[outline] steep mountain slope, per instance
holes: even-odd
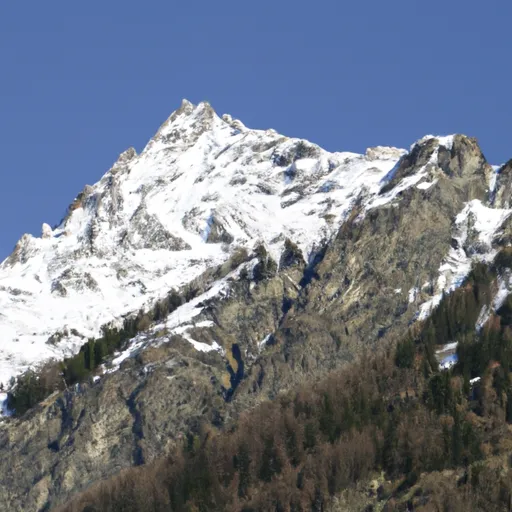
[[[42,238],[24,236],[0,270],[1,327],[4,336],[0,349],[1,380],[5,383],[31,365],[78,351],[88,337],[97,337],[105,324],[121,325],[124,318],[151,309],[174,288],[181,305],[166,315],[150,314],[139,332],[94,378],[50,398],[21,418],[6,418],[1,425],[0,500],[10,510],[39,510],[61,502],[90,483],[126,467],[152,461],[205,419],[218,429],[247,408],[303,383],[312,382],[351,359],[359,352],[403,333],[412,322],[427,317],[444,293],[459,286],[474,261],[491,261],[500,247],[510,245],[509,164],[497,170],[487,163],[475,140],[464,136],[424,137],[407,151],[391,148],[370,148],[365,155],[327,152],[306,141],[283,137],[272,131],[250,130],[228,116],[219,118],[207,103],[194,106],[185,101],[139,155],[128,149],[97,184],[86,188],[71,205],[67,217],[54,229],[44,225]],[[494,305],[498,309],[512,285],[502,277]]]
[[[44,223],[40,239],[25,234],[0,270],[0,327],[4,336],[0,352],[0,381],[7,383],[10,377],[45,358],[58,357],[77,350],[87,337],[98,335],[101,326],[151,304],[174,287],[179,288],[212,267],[228,259],[232,247],[242,245],[250,248],[258,241],[264,242],[274,256],[278,257],[287,236],[300,246],[306,259],[336,231],[354,203],[363,194],[377,193],[380,181],[404,152],[392,149],[374,149],[366,156],[347,153],[330,154],[305,141],[283,137],[271,130],[264,131],[250,130],[226,116],[221,120],[205,102],[195,107],[185,100],[180,108],[168,119],[138,157],[132,148],[125,152],[97,184],[85,187],[70,207],[67,217],[53,230]]]

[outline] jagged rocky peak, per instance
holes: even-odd
[[[66,222],[73,211],[79,208],[83,207],[84,203],[90,196],[94,194],[94,188],[89,185],[85,185],[84,189],[82,190],[68,207],[68,212],[64,222]]]
[[[408,153],[403,156],[387,178],[382,192],[387,192],[395,187],[400,183],[416,181],[421,178],[429,179],[431,184],[440,180],[452,179],[460,181],[464,188],[467,199],[478,198],[483,200],[489,198],[489,190],[492,186],[494,172],[492,168],[487,162],[480,148],[476,139],[459,134],[441,137],[429,135],[415,142],[411,147]],[[430,188],[424,184],[423,188]]]
[[[479,146],[477,139],[458,134],[453,137],[453,141],[451,148],[444,146],[440,142],[440,147],[438,157],[439,166],[449,175],[459,177],[480,174],[486,175],[490,167]]]
[[[42,227],[42,231],[41,236],[43,239],[47,239],[52,237],[53,233],[53,231],[50,225],[46,223],[43,223]]]
[[[13,251],[6,260],[2,263],[2,267],[11,267],[17,263],[21,263],[22,264],[26,263],[31,256],[34,255],[37,250],[34,237],[31,234],[25,233],[16,244],[16,245]]]
[[[111,172],[115,172],[124,167],[135,158],[137,157],[137,153],[135,148],[131,147],[121,153],[117,160],[112,167]]]
[[[159,142],[169,147],[174,145],[181,146],[192,146],[202,134],[212,129],[216,123],[219,124],[224,122],[217,115],[211,106],[208,102],[202,102],[195,106],[184,98],[179,109],[172,113],[168,119],[164,122],[152,140],[152,142]]]
[[[223,114],[222,116],[222,120],[232,127],[241,132],[247,130],[246,126],[241,121],[237,119],[233,119],[231,115],[229,114]]]
[[[172,122],[179,116],[183,114],[187,115],[191,114],[194,110],[195,109],[195,105],[185,98],[183,98],[180,107],[175,111],[173,112],[169,118],[169,121]]]
[[[466,176],[470,176],[477,173],[484,174],[489,166],[483,154],[476,138],[470,137],[460,134],[456,134],[442,137],[429,135],[424,137],[412,145],[408,160],[416,166],[422,166],[430,163],[439,167],[449,176],[459,177]]]

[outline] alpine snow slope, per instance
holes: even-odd
[[[0,269],[0,327],[2,334],[0,349],[0,380],[5,384],[16,374],[41,361],[74,353],[87,338],[99,335],[101,326],[118,321],[122,316],[145,308],[174,288],[178,289],[210,268],[225,261],[234,247],[251,247],[262,241],[278,261],[286,237],[297,243],[307,259],[336,232],[355,202],[364,197],[370,209],[384,179],[405,151],[392,148],[373,148],[365,156],[349,153],[329,153],[306,141],[284,137],[271,130],[251,130],[228,116],[218,117],[208,104],[193,105],[185,100],[180,108],[168,119],[139,156],[133,149],[127,150],[97,184],[86,187],[72,204],[65,219],[53,229],[44,223],[40,239],[25,234]],[[378,204],[392,199],[385,196]]]

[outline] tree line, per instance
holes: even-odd
[[[182,304],[185,299],[173,289],[165,298],[157,302],[153,308],[147,312],[140,311],[135,317],[126,318],[120,328],[106,326],[102,327],[102,336],[96,339],[92,338],[82,345],[77,354],[62,361],[51,361],[36,370],[31,369],[18,377],[15,385],[8,391],[7,406],[16,416],[20,416],[56,391],[61,391],[78,383],[83,382],[94,373],[97,368],[104,363],[116,352],[125,349],[128,342],[140,332],[146,330],[152,322],[162,321]]]
[[[158,301],[147,311],[140,310],[137,315],[125,318],[121,327],[102,326],[102,336],[96,339],[92,338],[82,345],[77,354],[61,361],[51,361],[38,368],[29,370],[17,377],[15,385],[8,391],[7,406],[16,416],[21,416],[56,391],[62,391],[74,385],[85,381],[116,352],[125,349],[130,341],[139,333],[148,329],[152,323],[164,321],[177,308],[201,294],[204,290],[193,282],[180,293],[172,289],[166,297]],[[244,247],[236,248],[226,262],[211,271],[211,279],[220,279],[253,257],[258,258],[257,269],[277,268],[262,245],[258,246],[251,256]]]

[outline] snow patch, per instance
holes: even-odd
[[[500,167],[502,166],[493,166],[495,165],[491,166],[493,170],[493,173],[490,178],[489,185],[489,191],[492,198],[496,189],[497,179],[499,171]]]
[[[479,314],[478,318],[476,322],[475,328],[477,332],[481,331],[481,330],[490,317],[491,309],[489,306],[484,305],[481,310]]]
[[[499,228],[512,212],[512,210],[502,209],[493,209],[485,206],[478,200],[473,200],[467,204],[455,219],[455,232],[453,237],[456,242],[456,248],[452,247],[439,268],[439,275],[434,296],[420,306],[418,317],[421,321],[428,317],[433,309],[440,303],[443,293],[448,293],[459,287],[470,272],[473,261],[492,262],[497,251],[492,248],[492,240]],[[486,251],[472,254],[467,254],[464,247],[469,235],[469,229],[476,231],[478,240]]]
[[[451,342],[444,345],[440,349],[436,350],[435,354],[437,361],[438,359],[440,369],[444,370],[448,369],[452,367],[457,363],[458,359],[456,352],[458,342]]]
[[[8,395],[7,394],[2,392],[1,394],[0,392],[0,417],[6,417],[11,416],[12,412],[8,409],[7,404]]]
[[[423,137],[415,142],[410,146],[410,151],[412,151],[416,145],[420,145],[429,140],[434,139],[438,141],[439,145],[444,147],[451,152],[452,149],[455,135],[453,133],[452,135],[444,136],[427,135]]]
[[[124,351],[115,353],[110,366],[107,368],[103,365],[102,370],[103,368],[104,373],[112,373],[118,370],[123,362],[129,358],[141,348],[144,344],[145,340],[145,336],[138,336],[133,339],[129,345]]]
[[[422,182],[417,185],[416,184],[416,188],[423,190],[427,190],[431,187],[436,184],[438,180],[437,179],[431,182]]]
[[[492,306],[495,311],[499,309],[503,304],[510,293],[512,293],[512,275],[510,271],[506,271],[505,275],[498,277],[498,290],[493,300]]]
[[[413,303],[415,301],[418,294],[420,290],[416,287],[414,287],[410,289],[408,293],[408,299],[409,303]]]
[[[458,359],[457,354],[452,354],[448,356],[447,356],[441,360],[439,364],[439,368],[442,370],[446,370],[452,368],[457,363]]]
[[[258,350],[261,352],[271,338],[272,336],[272,334],[268,334],[263,340],[258,343]]]
[[[421,180],[428,176],[430,168],[438,164],[438,147],[433,152],[428,162],[413,174],[405,177],[395,186],[390,190],[376,197],[368,204],[367,209],[378,207],[394,201],[399,194],[399,193],[416,185],[418,188],[422,188]],[[396,166],[381,180],[381,185],[384,185],[392,180],[395,174],[397,168]]]
[[[214,341],[211,345],[193,340],[190,336],[186,334],[182,334],[183,338],[184,338],[193,345],[194,348],[199,351],[202,352],[219,351],[217,352],[223,353],[223,349],[218,343]]]
[[[456,224],[462,225],[466,224],[470,216],[475,220],[474,229],[478,232],[479,240],[490,246],[493,237],[497,230],[510,215],[512,211],[507,209],[497,209],[489,208],[483,205],[480,200],[475,199],[467,204],[466,206],[456,218]]]
[[[442,346],[442,348],[435,351],[436,354],[442,354],[447,352],[456,350],[457,346],[458,346],[458,342],[451,342]]]

